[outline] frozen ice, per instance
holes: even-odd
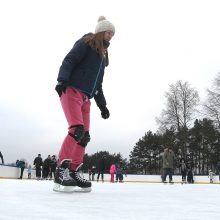
[[[59,219],[96,220],[120,220],[126,219],[139,220],[158,220],[190,220],[205,220],[220,219],[220,198],[219,194],[220,188],[220,184],[174,184],[174,185],[158,183],[125,183],[93,182],[92,192],[88,193],[60,193],[52,191],[53,185],[53,181],[22,180],[0,179],[0,197],[1,195],[0,216],[0,220],[15,220],[19,219],[30,220],[53,220]]]

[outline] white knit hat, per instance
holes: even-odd
[[[100,16],[98,20],[98,24],[96,25],[95,32],[96,33],[108,31],[113,31],[111,32],[115,33],[115,28],[113,24],[107,20],[106,19],[104,16]]]

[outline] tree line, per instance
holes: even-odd
[[[196,174],[207,174],[209,169],[211,169],[215,171],[217,162],[220,160],[220,74],[219,72],[213,81],[212,88],[206,90],[207,96],[205,101],[201,104],[198,92],[187,82],[178,81],[175,83],[170,85],[168,90],[165,94],[166,102],[165,107],[162,111],[160,116],[156,118],[159,127],[156,133],[149,131],[141,138],[137,142],[130,153],[128,161],[122,157],[120,153],[111,155],[108,151],[98,152],[90,156],[86,154],[84,162],[86,169],[93,165],[95,166],[99,158],[103,155],[105,155],[107,163],[107,170],[112,162],[118,164],[122,167],[129,173],[156,174],[160,174],[162,165],[161,159],[164,147],[168,146],[172,147],[176,156],[176,166],[180,158],[185,158],[189,166],[191,166]]]

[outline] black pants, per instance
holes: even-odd
[[[50,171],[49,167],[43,167],[43,178],[48,178],[49,176]]]
[[[41,178],[41,167],[36,167],[36,176],[37,178]]]
[[[99,180],[100,175],[101,175],[101,179],[103,182],[104,178],[104,171],[98,171],[97,181],[98,180]]]
[[[49,175],[52,180],[53,176],[55,179],[55,174],[56,168],[51,168],[50,171]]]
[[[119,182],[117,181],[122,182],[123,180],[123,176],[120,172],[119,174],[116,174],[116,182]]]
[[[25,168],[23,167],[21,167],[21,170],[20,179],[24,178],[23,177],[23,173]]]
[[[182,179],[182,181],[186,181],[186,171],[181,171]]]
[[[167,181],[166,180],[167,175],[169,175],[169,181],[171,182],[172,181],[173,169],[171,168],[164,168],[163,179],[163,181]]]

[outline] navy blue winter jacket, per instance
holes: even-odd
[[[103,92],[102,87],[102,83],[104,74],[105,64],[105,59],[101,57],[97,51],[85,43],[83,37],[75,43],[73,47],[64,59],[60,68],[57,80],[60,82],[66,82],[68,86],[75,88],[81,91],[86,94],[90,98],[94,97],[96,102],[99,107],[106,105],[106,101]]]

